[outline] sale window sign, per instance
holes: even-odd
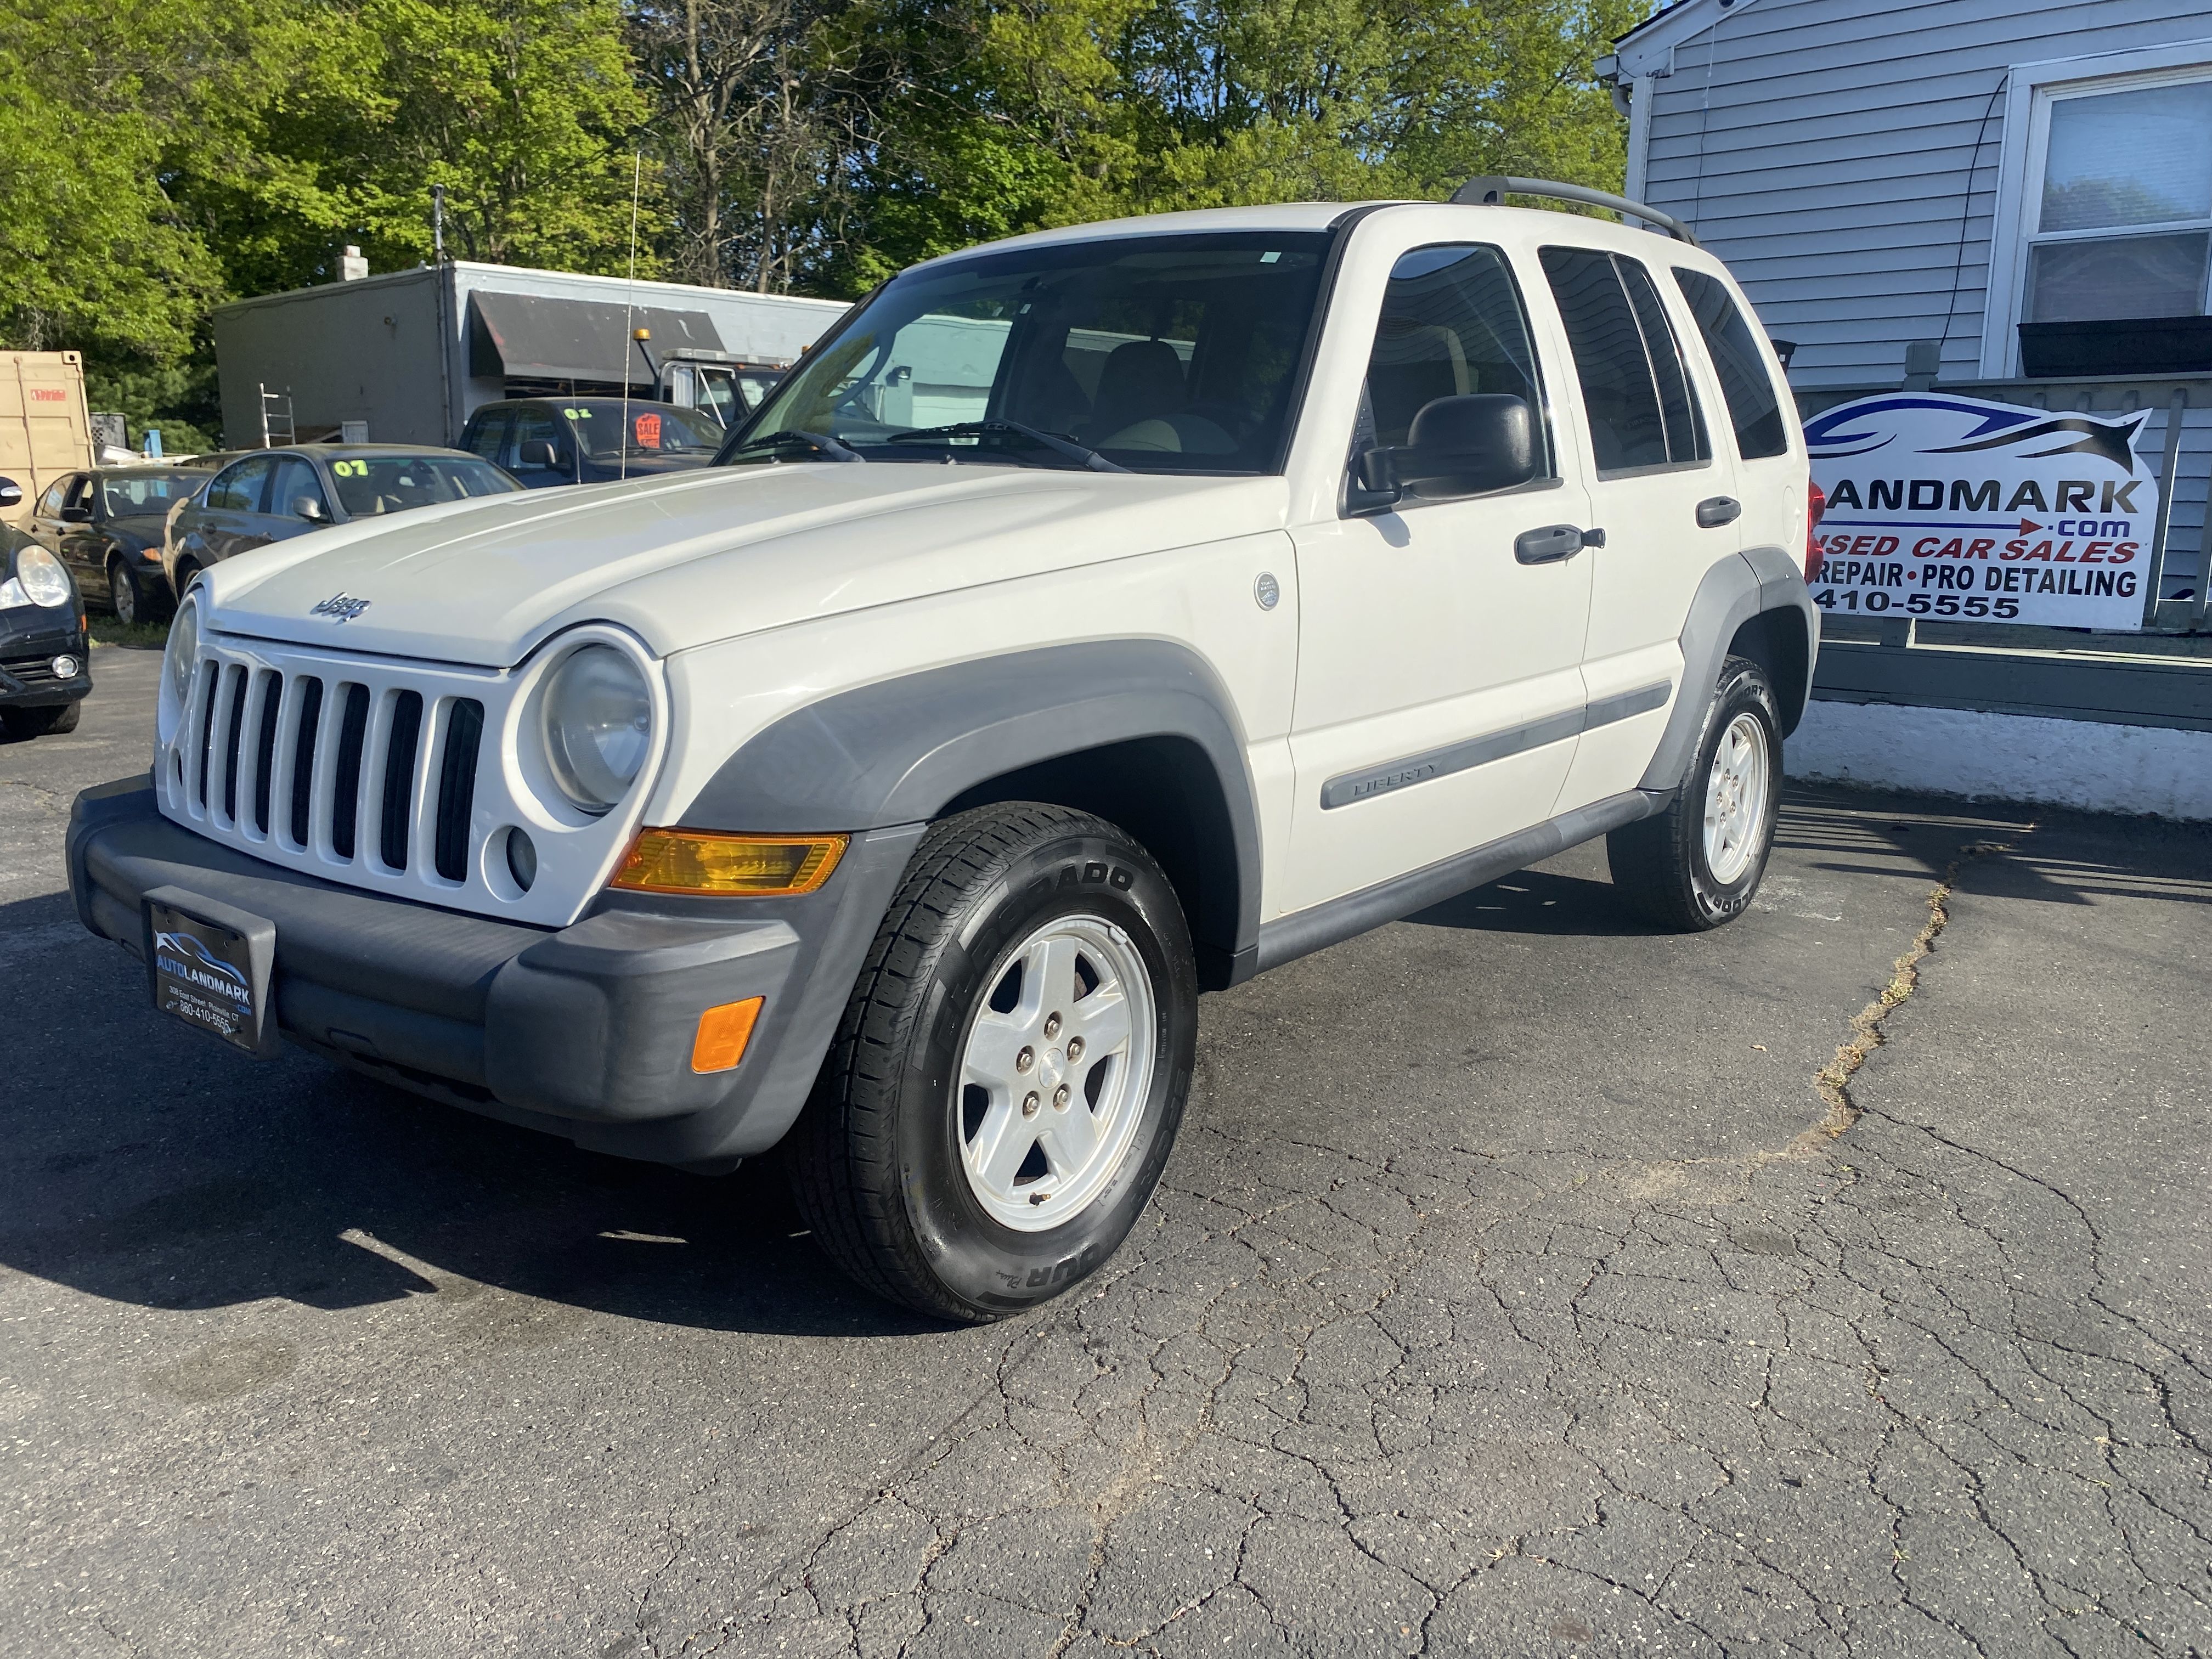
[[[1871,396],[1825,411],[1805,424],[1813,478],[1826,495],[1827,510],[1813,540],[1819,567],[1808,576],[1816,602],[1829,611],[2123,630],[2140,629],[2159,501],[2156,476],[2136,456],[2134,441],[2149,410],[2116,416],[2055,412],[1930,392]]]

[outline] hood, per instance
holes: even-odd
[[[1279,526],[1288,507],[1282,478],[1188,477],[975,465],[793,464],[716,470],[460,502],[313,532],[220,562],[205,573],[215,629],[274,640],[495,667],[514,665],[551,633],[586,620],[628,626],[658,655],[833,614]],[[314,608],[342,594],[356,602],[342,622]]]

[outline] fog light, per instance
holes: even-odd
[[[506,856],[510,874],[520,890],[526,893],[533,884],[538,870],[538,860],[534,844],[524,830],[518,827],[510,830],[507,838]]]
[[[821,887],[833,872],[848,842],[847,836],[748,836],[677,830],[645,830],[639,834],[610,884],[616,888],[651,892],[776,896],[810,893]]]
[[[696,1031],[691,1063],[694,1073],[710,1073],[732,1069],[739,1063],[765,1002],[763,997],[757,996],[744,1000],[717,1006],[702,1013]]]
[[[72,679],[81,672],[82,665],[79,659],[73,655],[63,654],[53,659],[51,665],[52,672],[58,679]]]

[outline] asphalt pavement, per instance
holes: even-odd
[[[78,930],[64,891],[60,840],[73,792],[147,764],[155,657],[103,647],[80,731],[0,748],[0,1624],[10,1653],[193,1655],[1372,1654],[2176,1655],[2212,1653],[2212,841],[2203,830],[1843,793],[1794,792],[1761,900],[1717,935],[1656,935],[1628,915],[1590,847],[1204,1002],[1195,1094],[1161,1194],[1121,1255],[1074,1297],[988,1329],[938,1328],[872,1302],[823,1263],[765,1165],[713,1180],[611,1160],[413,1099],[295,1054],[258,1065],[154,1016],[135,962]]]

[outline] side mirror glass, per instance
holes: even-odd
[[[23,498],[23,493],[20,485],[15,480],[0,476],[0,508],[12,507],[20,505]]]
[[[325,522],[326,515],[324,505],[318,496],[303,494],[294,498],[290,505],[291,515],[313,523]]]
[[[1413,421],[1407,443],[1392,456],[1395,478],[1400,486],[1425,499],[1449,499],[1510,488],[1533,480],[1538,472],[1533,414],[1524,398],[1504,394],[1469,394],[1438,398],[1422,407]]]
[[[77,505],[64,507],[59,515],[61,521],[74,524],[89,523],[93,514],[88,507]]]
[[[550,441],[532,440],[520,443],[518,451],[518,464],[525,467],[550,470],[558,467],[559,462],[555,446]]]

